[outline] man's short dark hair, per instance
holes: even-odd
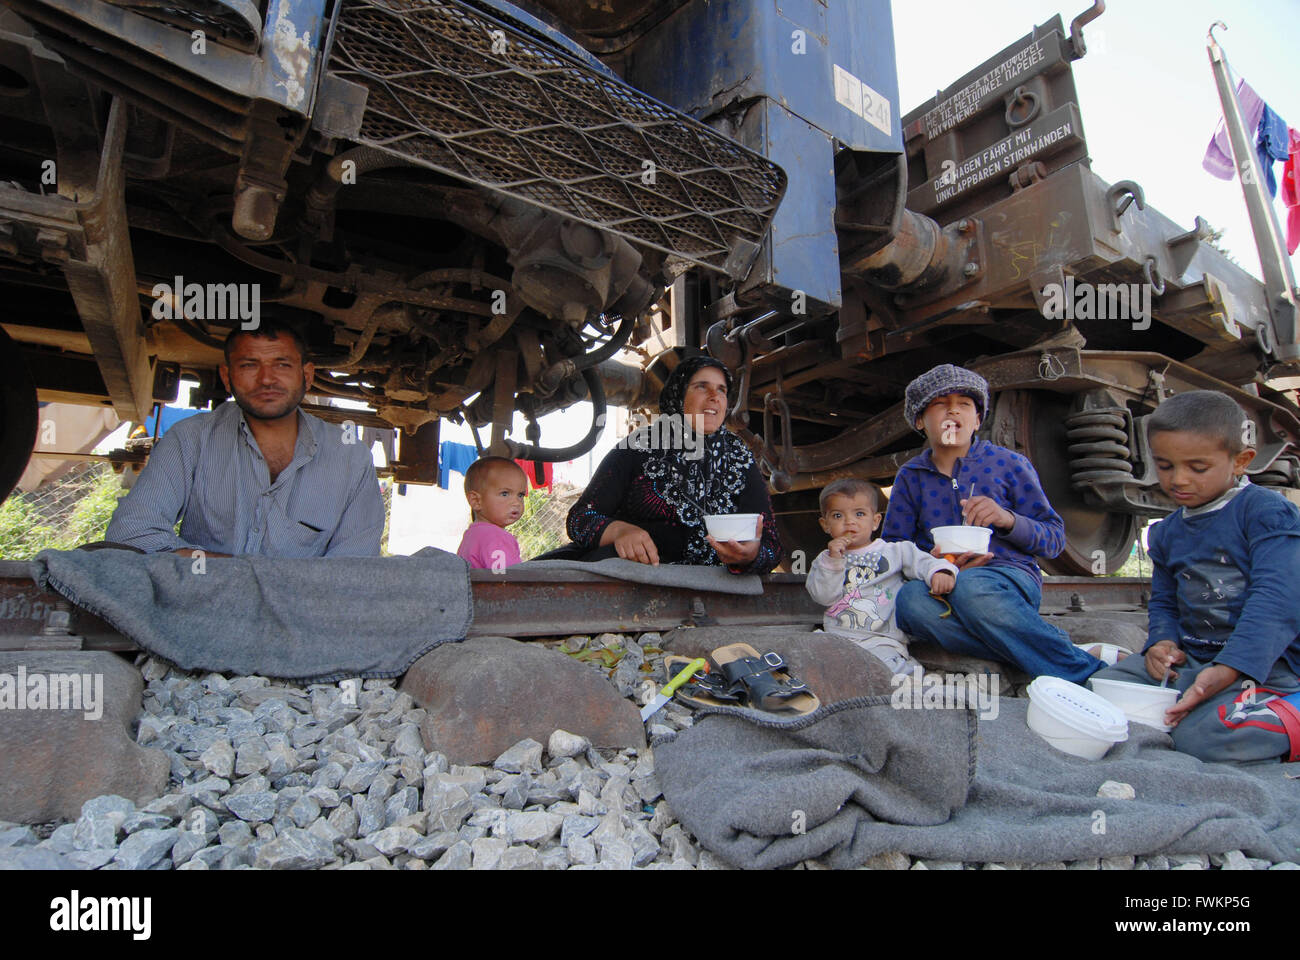
[[[1232,457],[1246,449],[1246,424],[1250,420],[1237,403],[1223,393],[1209,390],[1195,390],[1178,394],[1162,402],[1146,422],[1148,440],[1161,432],[1188,432],[1212,439],[1220,443]]]
[[[305,339],[297,329],[285,321],[274,318],[261,319],[258,327],[248,330],[237,327],[230,332],[224,343],[224,355],[226,364],[229,365],[234,342],[238,337],[247,336],[269,339],[276,339],[282,334],[291,338],[297,347],[304,364],[308,361],[308,352]]]
[[[848,477],[833,481],[822,489],[819,498],[819,509],[822,516],[826,515],[830,498],[837,495],[851,497],[866,493],[872,497],[875,512],[882,513],[887,509],[888,502],[882,490],[873,482],[857,477]]]
[[[481,457],[473,462],[466,471],[464,488],[467,493],[471,491],[482,492],[492,469],[500,467],[508,467],[518,471],[527,478],[523,470],[514,460],[497,456]]]

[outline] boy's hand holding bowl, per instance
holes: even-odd
[[[937,527],[930,530],[936,546],[930,551],[933,556],[946,559],[961,569],[987,564],[995,557],[987,548],[994,528],[1005,533],[1014,526],[1016,516],[986,495],[960,500],[963,509],[964,525]]]

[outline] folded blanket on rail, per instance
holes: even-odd
[[[655,566],[618,558],[610,558],[592,562],[569,560],[538,560],[528,561],[509,569],[527,569],[566,570],[584,573],[592,573],[615,579],[663,587],[676,587],[700,591],[744,595],[762,595],[763,589],[761,578],[754,574],[731,574],[725,567],[712,565],[665,564]]]
[[[283,559],[257,557],[207,558],[199,569],[190,558],[168,553],[140,554],[122,550],[44,551],[31,562],[33,579],[100,617],[150,653],[187,670],[252,674],[303,681],[331,682],[350,677],[380,678],[400,676],[420,656],[442,643],[464,639],[473,614],[467,563],[455,555],[428,547],[410,557]]]
[[[1124,855],[1216,853],[1235,849],[1272,861],[1296,860],[1300,845],[1300,790],[1293,779],[1300,764],[1211,765],[1172,750],[1167,734],[1132,723],[1129,738],[1100,761],[1089,762],[1056,751],[1026,727],[1027,700],[1003,698],[996,719],[979,718],[976,773],[967,795],[962,749],[967,710],[895,710],[884,696],[832,704],[795,723],[780,724],[739,709],[700,711],[695,726],[655,743],[656,774],[675,816],[707,848],[738,867],[770,869],[817,857],[836,869],[858,866],[875,854],[895,851],[930,859],[973,862],[1051,862]],[[1136,800],[1100,799],[1095,794],[1106,779],[1133,785]]]

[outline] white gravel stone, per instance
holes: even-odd
[[[1107,780],[1101,784],[1095,796],[1102,798],[1125,800],[1135,799],[1136,795],[1135,789],[1130,784],[1111,780]]]
[[[536,849],[525,845],[514,845],[507,848],[502,854],[498,861],[496,869],[505,870],[536,870],[542,868],[542,862]]]
[[[541,773],[543,769],[542,758],[543,749],[541,744],[530,738],[518,742],[499,756],[493,765],[495,769],[510,773]]]
[[[632,868],[634,862],[635,852],[631,844],[623,840],[615,840],[600,847],[600,855],[599,864],[602,868],[622,870],[628,870]]]
[[[584,754],[591,745],[587,738],[557,728],[548,739],[546,751],[551,758],[571,758]]]
[[[495,869],[498,865],[503,854],[509,845],[508,841],[498,838],[482,837],[472,841],[471,848],[473,858],[472,869]]]
[[[393,742],[393,752],[399,756],[423,757],[424,747],[417,724],[411,723],[403,723],[398,727],[397,734]]]
[[[546,812],[519,812],[509,814],[506,819],[505,829],[510,839],[515,843],[536,844],[545,843],[556,836],[564,822],[564,818]]]
[[[464,870],[472,868],[472,845],[463,841],[459,841],[454,844],[432,865],[431,869],[440,870]]]
[[[268,769],[270,763],[265,746],[258,740],[248,740],[238,748],[235,766],[235,772],[237,776],[247,776],[262,773]]]
[[[389,856],[399,853],[409,852],[423,837],[414,830],[406,827],[389,827],[367,836],[366,840],[373,846],[382,853]]]
[[[239,819],[250,822],[267,822],[276,814],[276,794],[270,791],[255,791],[247,793],[228,796],[225,801],[227,809]]]
[[[118,849],[114,859],[123,864],[125,869],[140,870],[149,868],[165,858],[179,838],[179,831],[173,827],[166,829],[145,829],[129,836]]]
[[[200,760],[206,769],[215,776],[224,779],[228,779],[233,775],[236,757],[235,751],[228,739],[221,738],[212,743],[200,756]]]
[[[258,848],[254,863],[260,869],[310,869],[322,867],[334,859],[334,845],[305,830],[290,828],[281,835]]]
[[[1243,870],[1250,870],[1254,869],[1241,850],[1231,850],[1222,855],[1222,860],[1220,864],[1220,869],[1236,871]]]
[[[594,842],[587,836],[573,838],[567,846],[569,863],[577,865],[594,865],[597,861],[597,854]]]
[[[289,816],[298,828],[307,829],[321,814],[321,806],[314,798],[305,795],[297,798],[289,809]]]

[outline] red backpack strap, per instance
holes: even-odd
[[[1300,761],[1300,709],[1287,698],[1279,697],[1265,703],[1266,707],[1278,716],[1284,728],[1289,740],[1289,753],[1288,762],[1295,762]]]

